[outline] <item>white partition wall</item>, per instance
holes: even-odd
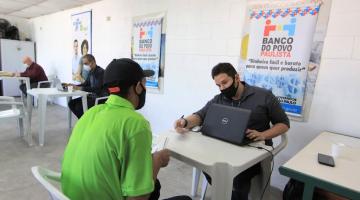
[[[22,61],[25,56],[29,56],[33,59],[35,59],[35,47],[34,42],[23,41],[3,39],[0,39],[0,54],[1,58],[0,63],[0,70],[4,71],[17,72],[21,72],[25,71],[26,67],[24,67]],[[2,91],[4,96],[20,96],[19,84],[19,80],[2,80]]]

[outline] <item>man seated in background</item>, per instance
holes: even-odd
[[[149,122],[140,114],[135,111],[144,107],[146,95],[145,77],[151,76],[154,72],[142,70],[139,64],[129,59],[114,59],[105,70],[104,85],[110,95],[105,104],[95,106],[85,113],[76,124],[74,128],[64,153],[62,164],[61,187],[65,195],[74,200],[82,199],[95,200],[105,199],[130,200],[157,200],[160,195],[160,182],[156,179],[160,168],[167,166],[169,161],[169,150],[162,150],[151,154],[152,134]],[[169,199],[174,200],[192,200],[189,196],[177,196]]]
[[[90,72],[85,82],[79,85],[69,84],[65,84],[68,86],[73,86],[73,89],[78,90],[82,90],[90,93],[87,97],[87,104],[89,108],[93,106],[94,106],[96,98],[103,96],[103,92],[102,88],[103,82],[104,71],[101,67],[97,66],[96,61],[93,55],[89,54],[87,54],[82,57],[82,61],[84,65],[84,69],[85,67]],[[82,98],[77,98],[70,101],[69,101],[68,105],[72,112],[79,118],[83,115]]]
[[[23,77],[29,77],[30,81],[30,88],[37,88],[38,86],[38,82],[43,81],[47,81],[48,79],[42,67],[38,64],[33,61],[29,56],[25,56],[23,59],[23,63],[26,68],[26,69],[24,72],[20,73],[12,73],[12,76]],[[26,96],[27,92],[26,84],[24,83],[23,82],[20,86],[20,89],[25,96]],[[50,84],[46,83],[41,86],[43,87],[49,87],[49,85]]]

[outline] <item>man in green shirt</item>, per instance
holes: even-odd
[[[104,78],[104,85],[110,94],[108,99],[105,104],[99,105],[92,108],[83,115],[75,126],[68,144],[65,150],[62,166],[62,170],[61,183],[63,192],[71,199],[99,199],[103,200],[108,199],[116,199],[121,200],[125,199],[132,200],[159,199],[160,184],[156,178],[160,168],[167,166],[169,159],[169,150],[162,150],[151,154],[152,135],[149,122],[140,114],[136,110],[144,107],[146,93],[145,84],[146,80],[145,77],[153,75],[153,71],[143,70],[140,65],[130,59],[114,59],[108,66],[105,71]],[[175,197],[175,199],[188,199],[188,197]]]

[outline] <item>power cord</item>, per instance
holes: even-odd
[[[246,145],[253,148],[257,148],[258,149],[267,151],[271,156],[271,163],[272,161],[271,167],[271,171],[265,186],[261,195],[260,200],[262,200],[264,195],[265,191],[269,184],[273,170],[274,166],[274,156],[271,151],[267,149],[260,146],[258,146]],[[274,149],[272,146],[271,147]]]

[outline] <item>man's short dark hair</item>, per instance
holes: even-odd
[[[96,63],[95,57],[91,54],[87,54],[83,56],[82,59],[87,59],[87,61]]]
[[[212,72],[212,77],[214,80],[214,77],[222,73],[224,73],[233,78],[235,78],[235,76],[237,73],[237,72],[233,66],[229,63],[221,63],[217,64],[217,65],[213,67]]]
[[[72,42],[75,43],[79,41],[76,39]]]

